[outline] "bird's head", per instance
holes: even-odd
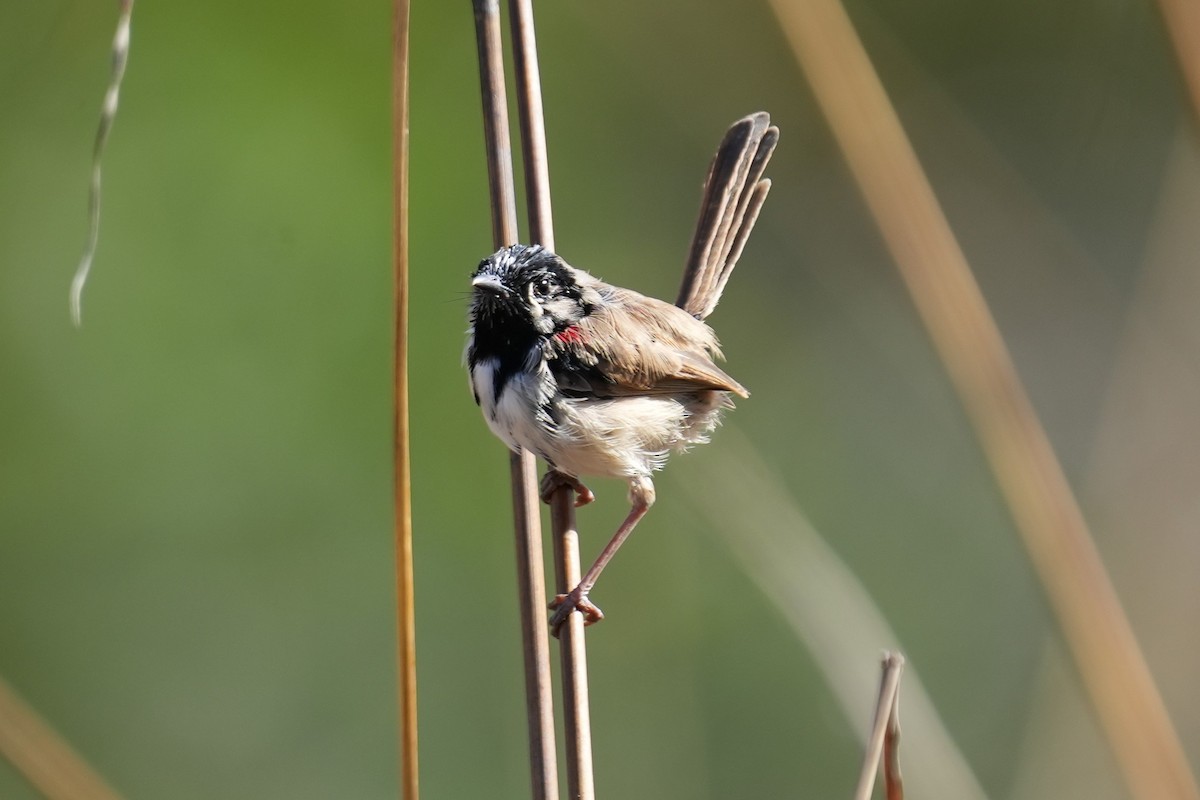
[[[484,327],[526,331],[545,336],[567,329],[589,314],[600,300],[600,295],[592,285],[595,281],[587,274],[572,267],[555,254],[538,245],[513,245],[501,249],[482,261],[472,276],[471,322],[477,333]]]

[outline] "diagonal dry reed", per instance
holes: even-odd
[[[1175,51],[1183,78],[1189,93],[1194,116],[1200,123],[1200,5],[1193,0],[1158,0],[1158,4]]]
[[[393,17],[392,109],[393,115],[393,203],[394,379],[393,431],[394,479],[394,537],[397,604],[397,669],[400,734],[401,784],[405,800],[418,800],[417,691],[415,641],[415,612],[411,501],[408,353],[409,279],[409,84],[410,0],[394,0]]]
[[[27,704],[4,681],[0,679],[0,755],[10,762],[19,773],[48,800],[119,800],[119,795]]]
[[[547,152],[532,0],[509,0],[510,23],[513,34],[513,50],[527,202],[527,212],[531,243],[541,244],[551,250],[555,249]],[[562,629],[560,645],[568,796],[578,800],[591,800],[595,797],[585,641],[583,615],[577,611],[570,615]],[[557,592],[567,593],[580,582],[581,572],[573,490],[565,485],[551,497],[551,518]]]
[[[807,649],[860,740],[866,742],[870,733],[861,717],[862,689],[876,678],[863,656],[885,647],[899,649],[900,640],[864,587],[814,527],[734,423],[725,423],[720,436],[721,459],[696,459],[681,463],[677,469],[690,470],[697,477],[675,481],[699,513],[706,518],[744,570],[779,611]],[[905,678],[906,714],[909,724],[922,732],[908,744],[906,760],[914,776],[914,794],[934,800],[986,800],[986,795],[942,721],[917,670],[908,665]]]
[[[547,621],[540,522],[534,459],[530,452],[510,453],[519,600],[524,656],[532,795],[535,800],[555,800],[558,795]],[[477,36],[494,244],[497,248],[517,242],[516,208],[505,89],[498,0],[473,0]]]
[[[1104,731],[1135,797],[1145,800],[1198,799],[1200,795],[1175,731],[1061,468],[1021,384],[1002,339],[963,255],[868,57],[842,5],[835,0],[794,3],[772,0],[772,5],[910,291],[919,312],[976,429],[986,455],[1054,611]]]

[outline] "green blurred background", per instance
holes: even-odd
[[[107,153],[101,243],[78,332],[68,322],[67,287],[84,241],[91,142],[107,74],[115,2],[7,0],[0,14],[0,673],[129,798],[383,798],[396,796],[390,434],[389,2],[138,3],[122,107]],[[884,611],[898,638],[863,647],[862,663],[899,644],[990,798],[1126,797],[972,433],[782,35],[765,2],[541,2],[538,21],[559,250],[572,262],[616,283],[673,298],[706,164],[727,123],[765,107],[782,129],[770,201],[715,318],[733,374],[755,393],[730,418]],[[1200,747],[1200,536],[1200,325],[1196,320],[1200,150],[1164,27],[1151,2],[858,0],[848,6],[999,322],[1096,535],[1194,766]],[[528,796],[506,459],[472,404],[461,365],[468,272],[491,250],[472,16],[468,2],[414,2],[412,82],[412,414],[423,791],[429,799]],[[589,637],[597,787],[604,798],[849,797],[861,754],[851,726],[804,646],[683,491],[698,461],[723,462],[721,433],[711,445],[673,463],[659,482],[659,502],[594,594],[610,618]],[[595,481],[599,502],[581,513],[585,558],[596,552],[626,510],[619,482]],[[35,797],[9,765],[0,763],[0,798]],[[858,719],[869,716],[876,686],[863,682]]]

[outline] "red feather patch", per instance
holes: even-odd
[[[572,326],[561,331],[554,335],[554,339],[563,344],[571,344],[582,343],[584,340],[584,335],[577,326]]]

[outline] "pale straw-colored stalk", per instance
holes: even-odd
[[[1158,0],[1158,5],[1174,48],[1184,82],[1189,94],[1195,121],[1200,123],[1200,3],[1195,0]]]
[[[874,788],[876,775],[883,770],[886,800],[903,800],[904,795],[898,760],[899,728],[899,688],[905,660],[901,653],[885,652],[883,656],[879,695],[857,789],[854,796],[855,800],[870,800]]]
[[[878,680],[878,670],[870,659],[884,649],[903,651],[902,642],[864,586],[819,533],[734,422],[726,422],[713,446],[721,450],[721,459],[699,458],[681,461],[672,474],[686,473],[686,478],[674,483],[729,549],[733,557],[767,597],[804,644],[853,730],[865,746],[870,736],[863,700]],[[905,759],[913,795],[931,800],[986,800],[987,796],[941,718],[922,679],[920,665],[909,661],[905,668],[905,714],[909,735]]]
[[[119,800],[120,797],[88,763],[29,705],[5,682],[0,678],[0,754],[39,792],[48,800]]]
[[[1200,800],[1195,779],[1126,616],[1098,554],[1076,500],[1021,383],[990,312],[898,118],[842,5],[836,0],[770,1],[837,140],[965,407],[1057,619],[1109,743],[1134,796],[1142,800]]]

